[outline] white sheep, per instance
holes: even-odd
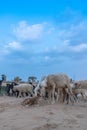
[[[12,91],[15,93],[16,91],[17,93],[17,97],[22,95],[23,94],[27,93],[32,95],[33,97],[33,86],[30,84],[24,83],[20,83],[22,84],[16,85],[14,86]]]
[[[86,91],[87,90],[83,89],[77,88],[79,89],[74,89],[73,92],[77,97],[79,94],[83,97],[82,98],[86,99],[84,98],[87,98]]]
[[[84,86],[83,88],[79,82],[72,82],[74,83],[70,83],[70,88],[71,86],[74,97],[75,101],[78,101],[78,95],[79,95],[83,96],[81,97],[85,99],[86,97],[87,99],[86,90],[85,88],[84,90]]]
[[[42,87],[44,87],[42,88],[46,87],[46,77],[44,77],[37,85],[35,89],[34,90],[35,96],[37,96],[38,92],[38,90],[39,92]]]

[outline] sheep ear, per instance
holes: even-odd
[[[77,83],[74,84],[77,86]]]
[[[41,97],[41,94],[39,93],[36,94],[38,95],[36,96]]]
[[[45,81],[47,85],[47,78],[45,78]]]

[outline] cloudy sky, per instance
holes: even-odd
[[[44,1],[38,0],[2,0],[0,3],[0,75],[5,74],[6,75],[8,80],[12,80],[15,76],[18,76],[25,80],[30,76],[36,76],[39,80],[42,76],[54,73],[65,73],[75,80],[86,79],[87,79],[87,0],[42,0]]]

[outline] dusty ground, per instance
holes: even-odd
[[[63,104],[59,104],[57,103],[53,105],[35,106],[22,106],[20,103],[25,99],[21,98],[18,98],[5,96],[1,96],[3,97],[0,97],[0,130],[71,130],[87,130],[87,101],[81,101],[78,103],[77,103],[74,105],[68,104],[70,105]]]

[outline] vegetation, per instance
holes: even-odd
[[[36,81],[38,79],[34,76],[30,76],[29,78],[28,76],[28,82],[32,82],[31,83]]]
[[[4,74],[1,75],[3,81],[6,81],[6,75]]]
[[[6,94],[6,87],[4,86],[1,87],[0,96],[1,96],[5,94]]]
[[[16,82],[20,82],[22,79],[18,76],[16,77],[14,77],[14,81]]]

